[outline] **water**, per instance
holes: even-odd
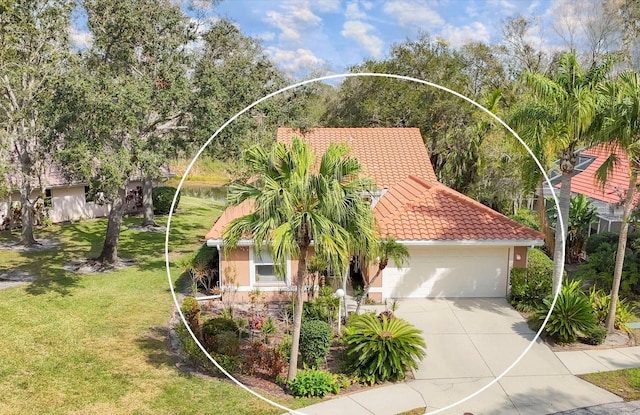
[[[186,196],[195,197],[205,199],[213,200],[222,203],[226,203],[227,191],[227,186],[223,186],[217,187],[210,186],[190,185],[185,184],[181,190],[181,195]]]

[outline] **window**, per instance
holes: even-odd
[[[282,277],[276,275],[273,258],[270,251],[266,249],[262,249],[259,254],[253,249],[253,267],[252,271],[254,274],[256,284],[284,284],[285,282]]]
[[[95,195],[92,194],[90,190],[90,186],[85,185],[84,187],[85,201],[88,202],[94,202],[95,200]]]
[[[51,189],[46,189],[45,191],[44,206],[48,208],[51,208],[52,206],[52,194]]]

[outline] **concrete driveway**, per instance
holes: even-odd
[[[306,415],[393,415],[419,407],[427,407],[427,414],[442,409],[476,392],[490,383],[513,363],[531,343],[535,335],[520,315],[503,299],[425,299],[400,301],[396,314],[410,322],[423,331],[427,347],[427,355],[414,373],[416,379],[408,382],[388,385],[322,402],[299,410]],[[619,397],[583,381],[572,374],[558,357],[543,342],[536,342],[512,370],[491,386],[471,399],[452,408],[444,410],[438,414],[509,415],[542,415],[576,408],[622,401]],[[363,307],[377,311],[381,311],[381,307]]]
[[[410,322],[423,331],[427,345],[427,356],[414,373],[416,380],[409,385],[424,398],[429,412],[445,407],[485,386],[511,366],[530,344],[535,335],[520,315],[503,299],[423,299],[401,301],[396,314]],[[475,414],[545,414],[578,407],[620,401],[620,398],[575,377],[546,345],[538,340],[517,364],[496,383],[472,399],[442,413],[455,414],[469,412]]]

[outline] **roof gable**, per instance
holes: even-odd
[[[289,144],[294,136],[299,136],[309,143],[317,156],[321,157],[331,143],[347,143],[350,147],[350,155],[359,160],[363,168],[363,173],[374,180],[378,189],[386,189],[403,180],[411,174],[429,182],[438,182],[419,129],[415,128],[316,128],[304,133],[288,128],[278,128],[277,133],[277,141]]]
[[[430,183],[413,176],[407,178],[390,189],[375,207],[374,212],[381,237],[390,237],[404,241],[461,241],[482,240],[489,241],[518,240],[527,241],[543,239],[545,235],[518,223],[482,204],[439,183]]]

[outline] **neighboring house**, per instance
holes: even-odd
[[[331,142],[344,142],[350,145],[350,154],[360,160],[365,174],[375,181],[376,189],[366,196],[371,200],[380,237],[392,237],[408,247],[410,256],[408,266],[396,269],[391,261],[371,290],[370,297],[379,300],[390,298],[461,297],[506,297],[508,290],[508,277],[512,268],[526,266],[528,247],[543,245],[542,234],[513,221],[499,213],[439,183],[435,177],[419,128],[319,128],[300,135],[309,142],[317,155],[321,155]],[[220,273],[224,285],[231,279],[238,284],[240,297],[245,298],[250,291],[258,287],[261,292],[279,293],[289,291],[291,279],[297,268],[296,260],[288,260],[286,280],[280,281],[273,273],[273,261],[267,252],[257,259],[251,239],[244,239],[225,257],[223,253],[223,231],[230,221],[251,211],[251,204],[246,202],[225,211],[206,235],[207,244],[220,250]],[[351,265],[351,278],[366,278],[375,274],[377,264],[361,271],[356,258]],[[288,142],[297,133],[290,129],[279,128],[277,135],[277,141]]]
[[[619,232],[621,225],[623,213],[623,206],[629,182],[629,161],[625,152],[609,144],[600,144],[580,151],[578,161],[572,177],[571,187],[572,195],[583,194],[589,199],[597,210],[598,221],[591,226],[590,233],[611,232]],[[597,179],[596,173],[613,151],[618,162],[607,176],[606,183],[602,184]],[[559,197],[559,178],[554,177],[550,180],[556,189]],[[551,191],[547,188],[544,195],[551,198]],[[640,194],[636,193],[634,205],[640,200]]]
[[[57,165],[49,165],[43,174],[42,183],[34,183],[31,195],[33,201],[42,198],[45,205],[48,209],[48,215],[53,223],[103,217],[107,216],[110,210],[110,204],[99,203],[97,200],[90,198],[88,182],[68,180]],[[139,203],[141,196],[142,178],[133,178],[127,186],[127,212],[135,212],[140,208]],[[0,201],[0,225],[8,214],[11,206],[20,203],[20,192],[16,190]],[[161,172],[165,179],[174,175],[168,168],[162,167]]]

